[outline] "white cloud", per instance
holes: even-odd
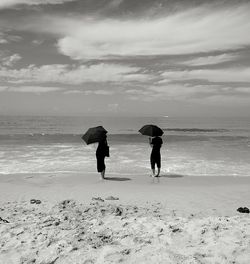
[[[1,58],[1,64],[4,66],[12,67],[17,62],[22,58],[19,54],[12,54],[12,55],[4,57]]]
[[[3,37],[2,39],[0,35],[0,44],[5,44],[9,42],[5,39]]]
[[[23,39],[22,38],[22,37],[16,35],[12,35],[8,33],[4,32],[0,32],[0,44],[6,44],[10,42],[18,42]]]
[[[8,42],[4,36],[4,33],[0,32],[0,44],[4,44],[8,43]]]
[[[85,92],[82,90],[66,90],[62,93],[65,95],[70,94],[82,94]]]
[[[195,79],[206,80],[212,82],[250,82],[250,68],[242,68],[238,67],[240,68],[229,68],[212,70],[208,69],[202,70],[180,71],[168,71],[163,73],[162,75],[165,79],[170,80],[188,80]]]
[[[192,96],[195,98],[200,98],[219,97],[223,96],[224,98],[235,97],[233,98],[239,97],[243,98],[241,97],[249,96],[250,94],[250,87],[231,87],[224,85],[216,85],[210,84],[212,85],[196,85],[192,86],[190,85],[186,85],[187,91],[189,88],[193,89],[192,94],[188,96]]]
[[[209,56],[205,57],[201,57],[186,61],[185,60],[182,64],[188,65],[191,66],[195,66],[212,65],[217,64],[234,60],[236,57],[235,55],[231,54],[220,54],[222,55]]]
[[[41,45],[44,41],[45,40],[38,40],[36,39],[32,41],[32,45],[33,44],[37,46]]]
[[[55,4],[62,4],[66,2],[77,1],[75,0],[0,0],[0,9],[2,9],[14,7],[17,5],[22,5],[20,4],[29,5],[38,5]]]
[[[160,99],[173,98],[183,99],[192,94],[198,91],[196,87],[188,87],[184,85],[180,85],[172,84],[173,85],[161,86],[153,86],[149,88],[149,90],[151,93],[152,98],[156,99]]]
[[[130,99],[135,100],[146,101],[171,100],[180,100],[184,101],[188,100],[202,101],[202,103],[205,103],[204,99],[217,98],[223,98],[223,100],[231,100],[231,98],[244,98],[250,100],[250,87],[228,87],[224,85],[217,85],[213,84],[207,85],[202,85],[180,84],[167,84],[169,85],[155,86],[150,86],[143,91],[138,90],[134,89],[128,90],[126,92],[129,96]]]
[[[108,64],[100,63],[102,64],[93,65],[89,66],[83,65],[77,67],[75,66],[71,67],[68,65],[61,64],[49,65],[45,65],[38,67],[31,65],[29,67],[16,70],[17,69],[10,69],[4,68],[0,69],[0,78],[7,80],[11,83],[24,83],[29,82],[44,83],[49,82],[56,83],[69,84],[76,85],[88,82],[119,82],[142,81],[146,81],[151,77],[145,74],[136,73],[141,69],[137,67],[132,67],[123,65],[113,64]]]
[[[98,89],[100,90],[66,90],[62,93],[66,95],[69,94],[77,94],[94,95],[112,95],[116,92],[113,90],[102,90]]]
[[[57,87],[52,87],[36,86],[19,86],[17,87],[9,87],[7,91],[10,92],[15,92],[32,93],[44,93],[58,91],[62,89],[63,88]]]
[[[45,17],[34,23],[27,23],[24,27],[29,30],[51,33],[59,37],[58,44],[58,48],[61,53],[75,59],[89,59],[104,58],[108,56],[125,56],[148,55],[175,54],[185,54],[214,51],[221,51],[227,49],[235,49],[243,47],[250,44],[250,22],[249,18],[250,8],[250,4],[246,4],[239,7],[227,7],[223,10],[214,8],[202,7],[187,10],[180,13],[170,14],[160,18],[147,19],[121,20],[108,19],[99,21],[80,17],[67,18],[63,17]]]
[[[91,94],[100,95],[112,95],[116,92],[115,91],[109,90],[88,90],[83,92],[87,95]]]

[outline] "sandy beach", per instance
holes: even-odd
[[[240,263],[249,263],[250,255],[250,215],[237,212],[237,207],[249,207],[250,195],[250,177],[195,177],[173,174],[166,174],[158,179],[152,178],[146,175],[109,175],[107,180],[101,181],[96,174],[85,174],[64,174],[60,175],[46,174],[33,175],[27,174],[1,175],[0,180],[0,218],[0,242],[1,246],[0,263],[89,263]],[[40,204],[30,204],[31,199],[41,200]]]
[[[250,264],[250,33],[250,0],[135,0],[0,0],[0,264]]]

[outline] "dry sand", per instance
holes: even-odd
[[[186,177],[182,175],[165,175],[157,180],[144,175],[110,175],[108,180],[100,181],[96,174],[87,173],[83,175],[55,175],[51,174],[39,175],[0,175],[0,263],[6,264],[13,263],[86,263],[186,263],[250,264],[250,215],[237,213],[237,207],[250,207],[250,179],[246,177]],[[31,204],[29,199],[40,199],[42,204]],[[119,200],[107,200],[111,195]]]

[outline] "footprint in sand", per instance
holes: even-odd
[[[117,197],[111,196],[109,196],[104,199],[106,200],[119,200],[119,198]]]

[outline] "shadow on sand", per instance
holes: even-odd
[[[116,181],[127,181],[132,180],[130,178],[122,177],[106,177],[105,180]]]
[[[178,174],[164,174],[159,176],[161,177],[174,178],[180,178],[184,177],[184,175]]]

